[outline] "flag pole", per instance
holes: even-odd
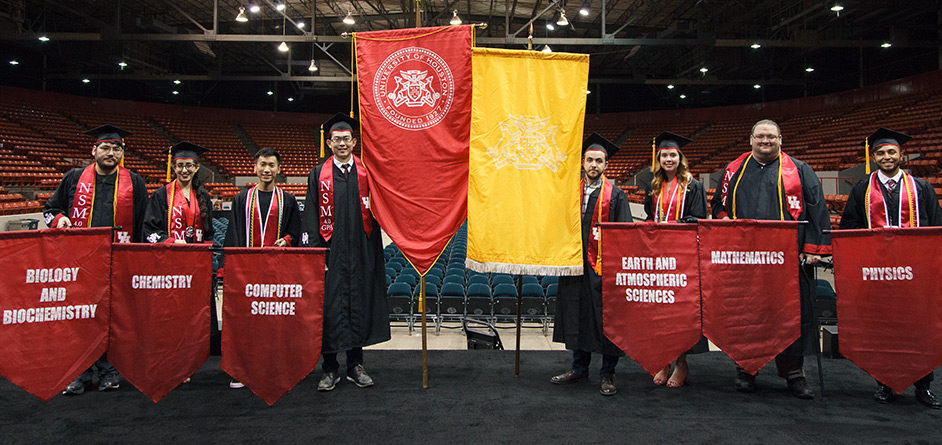
[[[426,297],[425,278],[424,274],[420,276],[420,282],[419,305],[422,313],[421,317],[422,329],[422,383],[423,389],[428,389],[428,376],[427,353],[427,325],[425,297]]]
[[[522,275],[518,278],[517,289],[517,305],[516,328],[515,366],[515,377],[519,377],[520,363],[520,350],[522,323]]]

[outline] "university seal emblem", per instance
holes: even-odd
[[[510,116],[499,124],[501,131],[501,137],[496,145],[487,149],[487,155],[494,159],[495,167],[499,169],[504,166],[510,164],[520,170],[538,170],[545,167],[556,173],[560,163],[568,158],[566,152],[559,149],[556,143],[555,138],[558,126],[549,126],[549,118],[542,118],[534,116]]]
[[[446,62],[436,53],[425,48],[415,47],[407,47],[396,51],[388,56],[379,67],[374,78],[373,87],[373,99],[384,118],[394,125],[403,129],[417,131],[433,127],[443,120],[452,106],[455,88],[452,72]]]

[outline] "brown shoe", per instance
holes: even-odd
[[[617,393],[617,389],[613,381],[613,376],[601,376],[601,384],[600,393],[604,396],[611,396]]]
[[[562,374],[555,376],[551,378],[551,382],[555,384],[568,384],[577,382],[588,377],[588,374],[580,374],[571,369],[570,370]]]

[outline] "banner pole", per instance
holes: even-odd
[[[522,322],[522,276],[518,278],[517,289],[517,301],[516,324],[515,368],[515,377],[519,377],[520,363],[520,350]]]
[[[425,277],[423,274],[420,278],[420,282],[419,305],[422,311],[422,383],[423,389],[428,389],[428,377],[427,354],[427,329],[426,320],[425,287]]]

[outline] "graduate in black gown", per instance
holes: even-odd
[[[830,235],[823,231],[830,229],[830,220],[820,181],[812,169],[805,163],[784,154],[781,149],[782,137],[778,125],[770,120],[762,120],[754,124],[750,138],[752,150],[731,163],[725,169],[723,182],[711,200],[713,218],[720,219],[794,220],[808,222],[797,226],[797,250],[800,261],[799,279],[801,310],[801,337],[775,358],[779,376],[786,379],[791,393],[800,399],[811,399],[815,394],[804,377],[803,356],[814,352],[813,312],[812,301],[814,293],[813,266],[821,262],[821,255],[831,255]],[[741,392],[753,392],[755,388],[755,376],[739,368],[734,387]]]
[[[658,223],[693,222],[707,217],[707,206],[706,195],[703,185],[690,174],[687,161],[680,149],[692,141],[675,133],[664,132],[654,139],[655,148],[652,163],[653,178],[650,185],[646,190],[644,205],[646,220]],[[657,385],[665,385],[672,388],[684,386],[688,382],[689,371],[686,355],[707,352],[708,344],[705,337],[701,337],[697,344],[685,353],[680,355],[675,362],[674,372],[670,375],[670,363],[655,375],[652,381]]]
[[[364,370],[363,347],[389,340],[390,334],[386,295],[385,272],[381,229],[369,210],[369,187],[368,174],[362,162],[352,153],[357,141],[354,134],[358,122],[345,115],[337,114],[323,125],[326,140],[333,155],[310,172],[304,211],[302,217],[302,246],[328,248],[324,303],[323,358],[322,366],[325,373],[318,385],[319,391],[331,391],[340,380],[338,353],[346,351],[346,378],[359,387],[373,386],[373,381]]]
[[[275,185],[275,178],[280,172],[280,154],[272,148],[264,148],[255,153],[255,171],[259,181],[257,185],[236,195],[232,202],[230,220],[226,234],[224,247],[280,247],[299,246],[301,230],[301,217],[296,198]]]
[[[123,167],[125,145],[124,138],[132,134],[109,124],[84,132],[96,139],[91,151],[95,162],[89,166],[73,169],[66,173],[57,189],[45,204],[43,211],[46,224],[51,228],[109,227],[120,226],[120,230],[115,230],[114,241],[120,243],[141,242],[141,229],[147,203],[146,185],[141,177]],[[73,395],[82,394],[93,379],[97,366],[100,391],[120,388],[120,375],[103,355],[96,363],[68,385],[62,394]]]
[[[840,229],[862,229],[886,227],[915,227],[942,226],[942,214],[934,188],[926,181],[904,172],[900,167],[905,157],[901,146],[911,138],[907,135],[881,127],[863,142],[879,169],[854,185],[840,221]],[[934,376],[932,372],[915,382],[916,399],[921,403],[933,409],[942,409],[942,403],[929,389]],[[888,403],[896,397],[892,389],[877,381],[878,387],[873,398],[879,403]],[[869,173],[869,157],[867,161]]]
[[[165,242],[170,243],[195,243],[212,242],[214,230],[212,224],[212,206],[211,199],[198,176],[200,166],[198,157],[209,149],[187,142],[181,142],[171,147],[170,152],[171,156],[170,167],[174,175],[173,181],[168,175],[168,184],[154,191],[151,196],[144,222],[144,239],[151,243]]]
[[[552,341],[565,343],[566,348],[573,351],[573,360],[570,370],[551,379],[551,383],[562,384],[574,383],[588,377],[588,369],[593,352],[602,354],[602,364],[600,370],[601,394],[607,396],[614,395],[617,391],[613,378],[618,359],[625,354],[603,334],[602,315],[602,291],[600,271],[595,270],[600,263],[596,223],[602,222],[631,222],[632,218],[627,198],[622,190],[603,174],[609,158],[618,150],[617,146],[594,133],[584,141],[583,150],[582,214],[583,274],[579,276],[565,276],[559,278],[557,310]]]

